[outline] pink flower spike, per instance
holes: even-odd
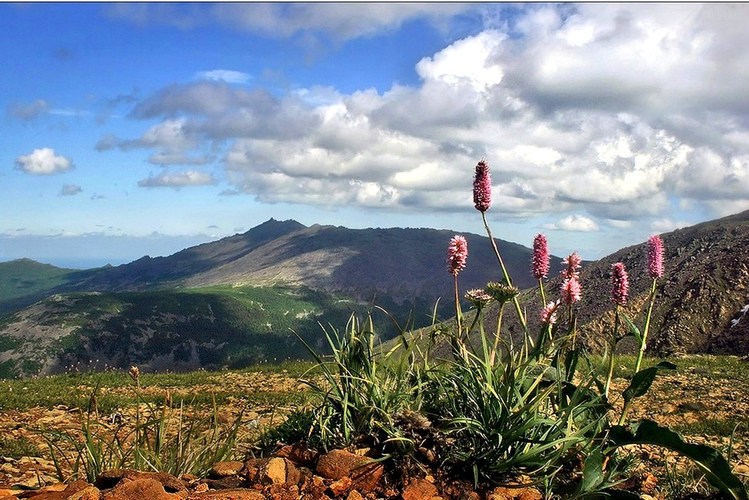
[[[581,264],[582,260],[577,252],[574,252],[568,256],[567,259],[563,260],[563,264],[567,266],[567,269],[562,271],[562,276],[566,279],[579,277],[579,271]]]
[[[628,299],[628,276],[623,263],[619,262],[612,265],[612,298],[617,305],[625,305]]]
[[[581,285],[576,275],[572,277],[565,279],[562,285],[562,298],[565,303],[570,306],[577,302],[581,299]]]
[[[542,323],[551,325],[555,324],[556,320],[556,311],[559,305],[559,301],[554,301],[547,304],[542,311],[541,316]]]
[[[475,173],[473,185],[473,197],[475,208],[483,213],[490,208],[491,200],[491,178],[488,164],[483,160],[478,162],[475,168]]]
[[[546,277],[548,273],[550,265],[550,260],[546,236],[540,233],[534,238],[533,244],[532,267],[532,273],[536,280],[540,280]]]
[[[653,235],[648,240],[647,246],[648,258],[648,271],[651,278],[658,278],[663,276],[663,266],[664,250],[661,238],[657,235]]]
[[[448,252],[447,263],[448,263],[447,272],[456,276],[465,267],[468,253],[467,240],[462,235],[455,235],[450,241],[448,248]]]

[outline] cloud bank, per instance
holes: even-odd
[[[202,151],[227,143],[222,162],[231,187],[268,203],[289,202],[325,206],[355,206],[399,210],[470,210],[469,196],[473,166],[483,156],[492,168],[495,195],[492,210],[509,219],[521,220],[549,213],[562,215],[550,228],[573,231],[597,231],[602,225],[620,229],[645,220],[655,229],[671,225],[673,200],[699,206],[718,216],[749,206],[749,52],[736,49],[749,45],[749,6],[738,4],[569,4],[528,6],[502,25],[459,40],[414,65],[420,84],[412,86],[394,85],[384,92],[364,88],[346,95],[333,88],[310,87],[278,97],[262,89],[233,86],[227,78],[172,84],[138,102],[129,115],[136,120],[161,120],[135,139],[104,136],[96,149],[151,148],[159,158],[201,158]],[[247,30],[290,36],[309,23],[344,39],[369,33],[346,5],[218,5],[212,14]],[[399,24],[434,7],[363,5],[376,29]],[[145,178],[140,186],[209,184],[214,178],[196,171]]]

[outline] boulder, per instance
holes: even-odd
[[[121,480],[117,485],[101,497],[102,500],[181,500],[188,495],[181,496],[177,494],[166,492],[162,483],[152,478],[142,478],[133,480],[125,479]]]
[[[370,492],[376,487],[384,471],[383,466],[366,457],[361,456],[342,450],[334,450],[321,456],[316,467],[316,473],[321,476],[336,481],[348,476],[352,481],[352,488],[364,492]]]

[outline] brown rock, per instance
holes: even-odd
[[[257,459],[253,458],[245,461],[242,469],[240,472],[240,474],[252,483],[257,482],[259,474],[261,469],[268,461],[268,459]]]
[[[247,489],[237,489],[233,490],[228,490],[192,493],[186,500],[266,500],[265,496],[259,491]]]
[[[166,492],[162,483],[154,479],[148,478],[131,480],[124,479],[108,492],[101,496],[102,500],[182,500],[183,497],[177,494]]]
[[[276,457],[269,460],[261,469],[259,475],[259,480],[264,484],[284,484],[286,480],[287,467],[285,459]]]
[[[337,480],[347,476],[351,478],[355,488],[362,492],[368,492],[374,489],[382,476],[384,469],[382,465],[378,463],[374,463],[371,459],[353,454],[342,450],[332,450],[319,458],[315,472],[319,475],[330,479]]]
[[[89,486],[81,490],[68,497],[67,496],[67,500],[100,500],[101,496],[101,493],[99,489],[93,486]]]
[[[275,484],[270,486],[265,496],[271,500],[299,500],[300,496],[298,487],[293,485],[291,486],[283,484]]]
[[[346,500],[364,500],[364,497],[356,490],[351,490]]]
[[[353,483],[350,477],[345,476],[340,479],[332,483],[329,487],[330,491],[335,498],[339,497],[351,490]]]
[[[223,462],[218,462],[213,466],[209,472],[209,477],[217,479],[229,476],[238,475],[241,470],[243,469],[244,463],[239,461],[227,461]]]
[[[543,496],[536,488],[512,488],[498,487],[491,491],[487,497],[487,500],[542,500]]]
[[[63,491],[69,495],[79,492],[91,486],[89,483],[84,480],[77,480],[67,485],[61,483],[63,487]]]
[[[279,451],[274,454],[274,456],[288,459],[290,461],[296,466],[313,467],[317,461],[321,453],[310,450],[302,443],[296,443],[298,444],[284,446]]]
[[[171,475],[166,473],[142,472],[129,469],[116,469],[104,472],[98,476],[94,484],[98,489],[103,490],[109,489],[115,487],[124,479],[134,480],[149,479],[159,482],[167,493],[181,493],[180,497],[185,497],[187,490],[183,482]]]
[[[403,500],[435,500],[440,499],[437,488],[429,482],[425,480],[418,479],[411,482],[404,490],[401,496]]]
[[[219,479],[206,479],[203,484],[208,488],[217,490],[226,489],[237,489],[246,486],[246,479],[236,476],[229,476]]]

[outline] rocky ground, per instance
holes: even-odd
[[[464,500],[540,499],[544,496],[535,488],[516,484],[475,491],[470,484],[447,477],[435,467],[425,466],[394,475],[367,457],[368,449],[335,450],[324,455],[301,447],[283,446],[270,456],[252,459],[251,444],[263,429],[279,421],[293,408],[268,403],[248,404],[242,394],[254,394],[304,391],[297,379],[284,373],[225,373],[200,386],[170,388],[170,393],[209,391],[228,386],[236,388],[237,397],[221,407],[220,418],[229,423],[246,407],[235,461],[218,463],[206,478],[116,470],[102,475],[94,482],[60,482],[41,436],[35,430],[42,427],[59,429],[79,427],[79,410],[64,406],[0,412],[0,436],[11,441],[34,443],[42,457],[0,457],[0,500],[34,499],[113,500],[165,499],[258,500],[263,498],[321,500],[333,498],[345,499]],[[735,473],[749,483],[749,382],[747,378],[732,380],[716,378],[710,370],[695,367],[659,377],[648,395],[635,401],[630,413],[631,419],[650,418],[681,432],[692,442],[712,445],[728,457]],[[640,459],[631,480],[621,486],[645,498],[711,498],[695,492],[706,491],[705,482],[687,463],[673,454],[658,448],[642,446],[628,450]],[[626,384],[625,379],[616,379],[613,392],[618,395]],[[126,420],[133,418],[134,408],[128,408],[119,413]],[[165,387],[145,387],[144,392],[164,393]],[[110,425],[112,415],[100,415],[101,425]],[[617,416],[622,401],[614,398],[614,412]],[[112,388],[111,391],[124,391],[128,388]]]

